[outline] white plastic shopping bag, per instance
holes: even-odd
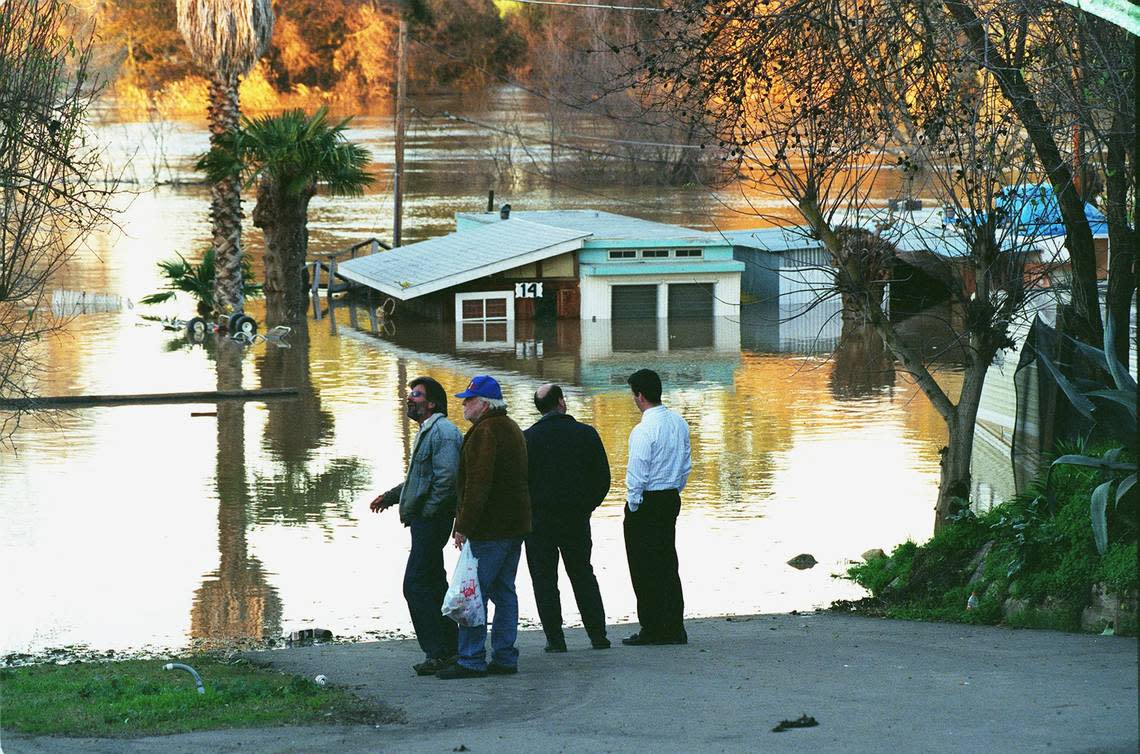
[[[462,626],[478,626],[486,623],[485,608],[478,580],[478,561],[471,549],[471,545],[468,540],[463,547],[442,606],[442,614],[450,618]]]

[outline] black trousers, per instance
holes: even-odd
[[[675,542],[676,522],[680,509],[680,497],[676,490],[646,491],[636,512],[631,512],[627,506],[624,521],[624,534],[628,564],[637,604],[637,612],[642,637],[653,639],[674,639],[682,636],[684,602]]]
[[[562,621],[561,600],[558,584],[558,564],[560,555],[571,584],[584,626],[591,640],[597,641],[606,637],[605,613],[598,583],[591,564],[592,540],[589,518],[564,524],[543,526],[526,537],[526,558],[534,589],[538,612],[548,642],[556,645],[565,643]]]
[[[428,518],[413,518],[410,523],[411,545],[403,582],[403,591],[419,644],[428,658],[449,657],[457,653],[458,631],[455,622],[441,614],[441,608],[448,585],[444,562],[443,551],[450,539],[453,520],[452,516],[439,516]]]

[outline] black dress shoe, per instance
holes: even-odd
[[[645,646],[652,645],[657,643],[654,639],[644,634],[643,631],[622,639],[622,644],[630,646]]]
[[[508,666],[495,663],[489,663],[485,672],[489,675],[510,675],[517,674],[518,670],[517,666]]]
[[[418,676],[428,676],[433,675],[455,663],[455,657],[443,657],[430,659],[412,666]]]
[[[565,643],[548,642],[544,647],[544,651],[548,653],[565,653],[568,651]]]
[[[477,670],[469,668],[458,663],[456,663],[436,673],[436,678],[447,680],[455,679],[482,678],[487,675],[487,670]]]
[[[592,648],[598,650],[611,648],[611,643],[609,639],[605,637],[599,637],[601,638],[591,639],[591,644]]]

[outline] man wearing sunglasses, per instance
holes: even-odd
[[[411,531],[411,547],[404,576],[403,591],[419,643],[426,656],[425,661],[412,666],[418,675],[429,676],[451,665],[457,654],[457,625],[440,612],[447,586],[447,579],[442,552],[450,538],[457,504],[456,481],[462,436],[456,425],[447,418],[447,395],[442,385],[432,378],[424,376],[411,380],[406,401],[406,415],[419,425],[404,483],[377,497],[369,506],[375,513],[398,504],[400,519]]]

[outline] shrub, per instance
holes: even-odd
[[[1081,466],[1055,466],[1050,481],[1055,508],[1040,493],[1042,485],[977,517],[967,510],[925,544],[903,543],[888,557],[853,565],[846,575],[870,591],[876,600],[875,612],[898,618],[994,624],[1004,621],[1015,626],[1079,630],[1082,610],[1088,603],[1092,584],[1103,581],[1118,595],[1137,588],[1136,529],[1112,529],[1114,536],[1103,556],[1099,554],[1089,522],[1089,495],[1101,481],[1099,471]],[[1003,606],[1009,596],[1025,602],[1025,607],[1005,617]],[[976,557],[989,542],[978,580],[969,582],[979,564]],[[971,610],[965,609],[971,593],[978,595],[977,606]]]

